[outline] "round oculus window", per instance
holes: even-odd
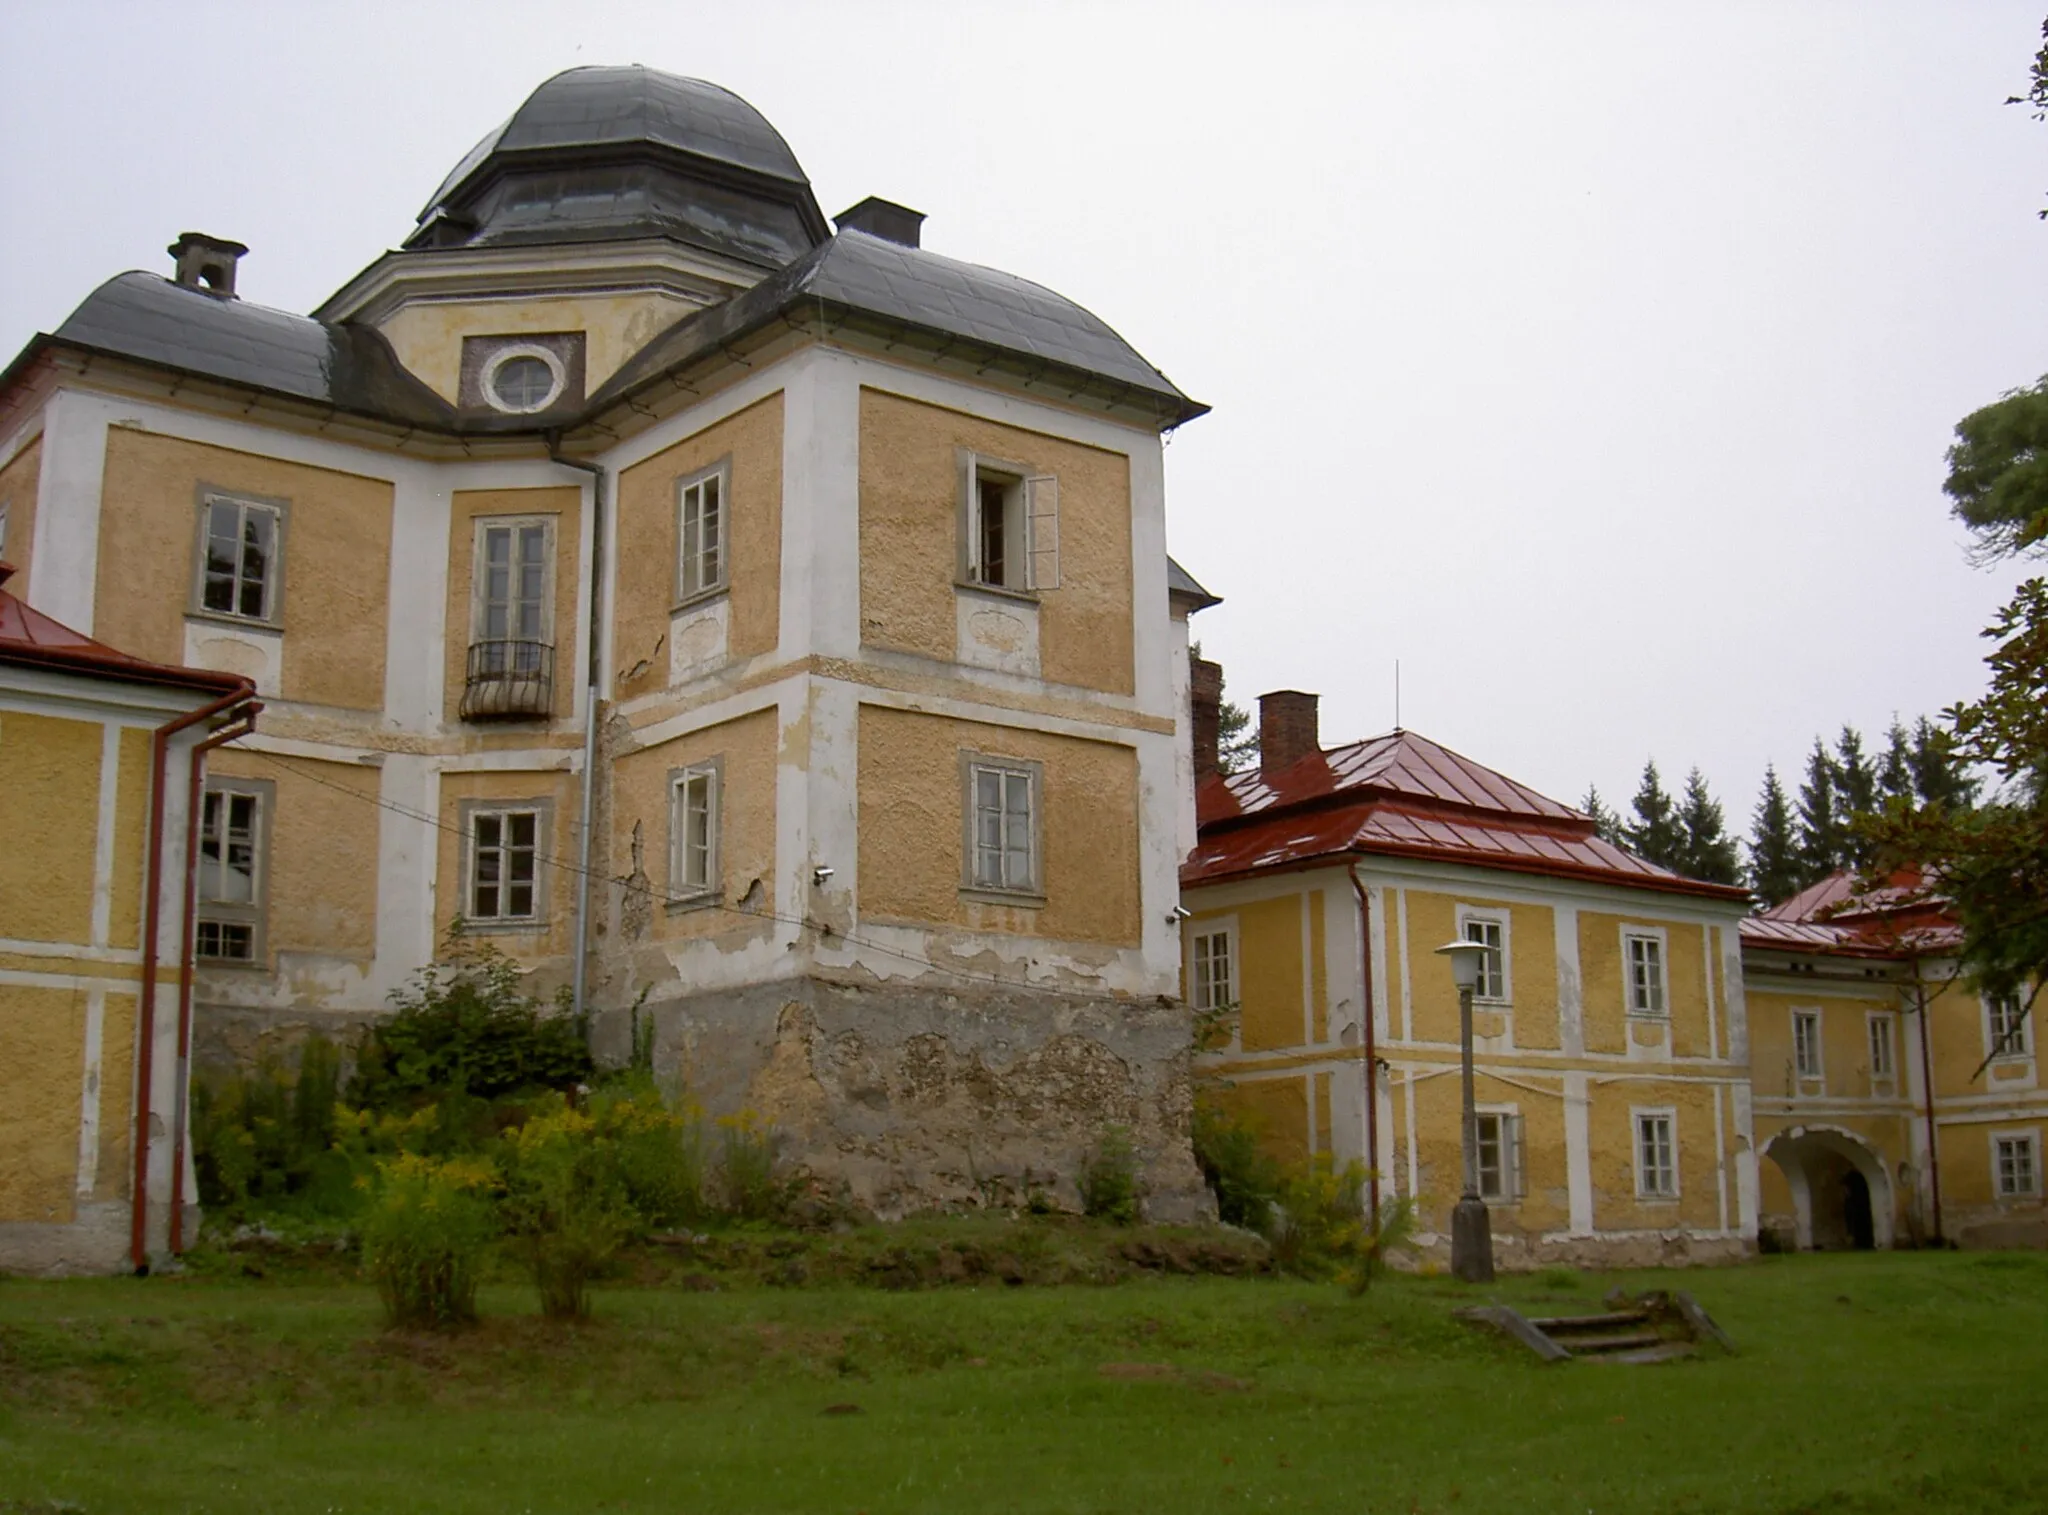
[[[557,365],[533,349],[505,352],[490,366],[485,377],[486,396],[495,407],[510,412],[533,412],[544,408],[556,398],[562,386],[562,374]]]

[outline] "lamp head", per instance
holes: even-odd
[[[1455,984],[1461,991],[1475,989],[1479,983],[1486,947],[1480,943],[1457,938],[1433,950],[1436,954],[1449,959]]]

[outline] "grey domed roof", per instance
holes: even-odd
[[[804,185],[809,181],[780,133],[750,103],[719,85],[638,66],[582,66],[559,73],[540,85],[507,121],[480,141],[443,182],[420,215],[422,219],[447,200],[489,157],[504,153],[649,141],[735,167]]]

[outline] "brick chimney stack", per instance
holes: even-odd
[[[1219,663],[1193,657],[1190,661],[1190,696],[1194,778],[1197,785],[1220,770],[1220,721],[1223,681],[1223,671]]]
[[[1282,689],[1261,695],[1259,702],[1260,765],[1262,776],[1270,778],[1308,754],[1320,752],[1318,694]]]

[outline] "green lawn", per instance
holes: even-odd
[[[589,1327],[557,1330],[535,1318],[529,1290],[487,1288],[482,1326],[450,1339],[383,1334],[370,1291],[344,1282],[180,1278],[0,1284],[0,1511],[582,1512],[1196,1512],[1283,1509],[1365,1512],[1980,1512],[2048,1510],[2048,1255],[1879,1254],[1767,1259],[1740,1269],[1503,1281],[1490,1295],[1527,1306],[1591,1305],[1611,1283],[1690,1288],[1736,1338],[1741,1355],[1649,1368],[1575,1363],[1552,1367],[1449,1320],[1473,1295],[1444,1279],[1396,1279],[1357,1300],[1330,1286],[1256,1279],[1152,1278],[1104,1286],[962,1286],[898,1293],[858,1287],[618,1288],[602,1292]]]

